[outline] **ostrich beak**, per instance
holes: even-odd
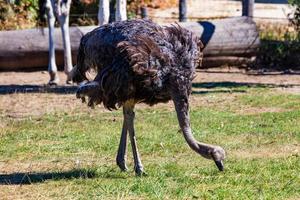
[[[220,161],[215,161],[215,163],[220,171],[223,171],[224,169],[223,161],[222,160]]]

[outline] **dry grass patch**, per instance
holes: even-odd
[[[300,145],[298,144],[287,144],[283,145],[267,145],[264,147],[249,149],[237,149],[229,151],[228,154],[232,157],[233,157],[237,159],[241,159],[266,158],[284,158],[292,156],[299,157],[300,157]]]

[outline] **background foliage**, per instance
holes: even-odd
[[[264,28],[264,30],[260,32],[261,42],[261,46],[257,61],[258,61],[254,67],[255,68],[264,68],[272,70],[286,70],[287,72],[290,70],[300,70],[300,15],[300,0],[289,0],[289,4],[294,7],[294,12],[289,14],[288,15],[290,25],[283,27],[279,25],[274,25]]]
[[[274,23],[270,24],[266,23],[262,25],[258,23],[262,43],[256,64],[252,67],[253,69],[262,68],[270,70],[280,70],[295,69],[300,70],[300,0],[289,0],[289,4],[295,8],[294,12],[289,14],[290,26],[282,26]],[[32,28],[36,26],[36,21],[38,10],[38,0],[0,0],[0,30],[10,30]],[[70,20],[71,25],[85,26],[86,25],[97,25],[97,13],[99,0],[72,0]],[[167,0],[163,1],[157,0],[127,0],[127,8],[128,18],[133,18],[140,17],[140,9],[142,6],[146,6],[151,9],[162,9],[177,6],[178,0]],[[112,4],[115,0],[111,0]]]
[[[21,29],[30,28],[34,26],[36,21],[38,4],[38,0],[25,0],[21,1],[15,1],[15,3],[11,4],[4,1],[0,1],[0,30],[8,30]]]
[[[300,0],[289,0],[289,3],[293,6],[295,6],[295,10],[293,14],[295,15],[290,19],[290,20],[293,26],[294,26],[298,33],[298,40],[300,40]]]
[[[10,30],[30,28],[34,27],[36,25],[36,21],[38,10],[38,0],[15,0],[14,3],[10,3],[6,0],[5,1],[1,0],[0,3],[0,30]],[[72,0],[71,12],[70,17],[70,25],[97,25],[97,18],[98,6],[99,0]],[[140,13],[140,6],[146,6],[153,9],[164,8],[177,5],[177,0],[167,0],[163,1],[157,0],[127,0],[127,6],[128,18],[132,18],[139,17]],[[115,0],[110,0],[111,4],[114,5]]]

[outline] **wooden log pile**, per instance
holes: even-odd
[[[203,67],[216,67],[224,65],[237,66],[242,66],[247,65],[254,60],[260,43],[257,29],[255,24],[251,18],[243,17],[236,17],[224,19],[196,22],[186,22],[180,23],[180,25],[195,32],[201,39],[205,45],[204,54]],[[48,64],[48,31],[46,27],[45,29],[33,29],[14,31],[4,31],[0,32],[0,70],[7,70],[26,69],[40,67],[46,67]],[[70,33],[73,62],[76,63],[76,56],[81,36],[95,28],[96,27],[90,26],[88,27],[70,27]],[[56,29],[55,32],[56,56],[57,64],[62,67],[63,64],[63,48],[60,29]]]

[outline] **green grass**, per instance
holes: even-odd
[[[225,172],[218,172],[212,161],[202,158],[188,148],[179,130],[175,112],[168,106],[149,108],[139,107],[136,112],[136,129],[139,147],[145,169],[148,175],[144,177],[134,177],[131,149],[129,145],[128,159],[129,171],[125,173],[119,171],[115,163],[115,159],[122,123],[122,111],[116,111],[109,113],[95,110],[91,113],[78,112],[71,114],[66,111],[48,114],[41,117],[28,117],[21,119],[2,118],[3,126],[0,130],[0,196],[9,199],[190,199],[294,199],[300,198],[300,160],[299,156],[300,130],[300,95],[275,92],[273,88],[249,88],[241,86],[234,89],[246,91],[242,93],[209,93],[202,95],[192,95],[196,100],[209,99],[210,103],[201,105],[197,104],[191,106],[191,122],[194,134],[198,140],[220,145],[226,149],[228,157],[225,163]],[[2,184],[7,180],[11,184]],[[271,108],[277,111],[267,111]],[[247,112],[252,109],[256,112]]]

